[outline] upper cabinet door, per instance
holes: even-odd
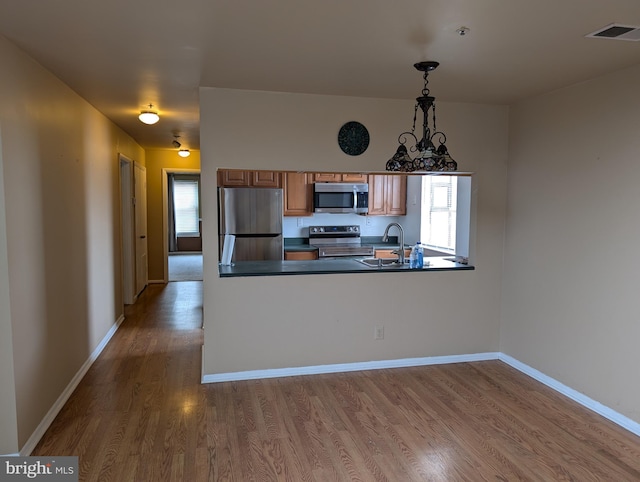
[[[312,174],[292,172],[286,172],[284,175],[284,216],[311,216],[313,213],[313,193]]]
[[[407,187],[407,177],[403,175],[388,175],[386,182],[387,186],[386,187],[387,192],[386,195],[386,209],[388,215],[406,215]]]
[[[249,171],[237,170],[218,170],[218,186],[223,187],[246,187],[250,185],[251,177]]]
[[[272,171],[252,171],[252,186],[258,187],[281,188],[281,173]]]
[[[315,173],[314,176],[314,181],[317,182],[340,182],[341,180],[341,174],[329,173]]]
[[[383,215],[387,214],[386,209],[386,175],[368,175],[369,187],[369,204],[368,215]]]
[[[368,181],[368,176],[365,174],[358,174],[353,173],[349,174],[342,174],[342,181],[344,182],[348,182],[367,183]]]
[[[406,215],[406,193],[407,179],[405,175],[369,175],[369,215]]]

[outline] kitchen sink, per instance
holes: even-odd
[[[397,259],[375,258],[364,258],[362,259],[357,259],[358,262],[367,266],[371,268],[378,269],[409,269],[409,265],[407,261],[403,264],[398,263]]]

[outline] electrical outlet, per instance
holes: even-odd
[[[372,221],[370,217],[369,216],[365,216],[366,220],[365,222],[366,226],[370,226],[372,225]]]
[[[304,225],[304,219],[300,217],[298,218],[297,219],[297,226],[299,227],[303,227]]]
[[[381,324],[380,326],[376,326],[374,329],[374,339],[376,340],[380,340],[384,339],[384,328]]]

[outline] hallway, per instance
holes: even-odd
[[[126,309],[126,319],[44,435],[32,455],[79,455],[80,481],[193,482],[226,480],[359,481],[591,480],[640,481],[640,441],[637,437],[499,361],[494,361],[230,382],[204,385],[200,384],[202,331],[201,326],[202,282],[175,282],[147,287],[136,304]]]
[[[79,455],[80,481],[102,480],[123,481],[196,480],[196,446],[203,446],[206,404],[203,387],[200,383],[202,332],[202,282],[176,282],[165,285],[155,284],[148,286],[135,305],[126,306],[125,320],[93,365],[36,448],[32,455]],[[198,454],[208,462],[209,455],[206,449]]]

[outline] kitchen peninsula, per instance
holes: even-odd
[[[362,258],[334,258],[321,260],[301,261],[247,261],[235,263],[230,266],[219,266],[220,277],[274,276],[287,275],[326,274],[351,273],[411,273],[439,271],[468,270],[475,270],[473,266],[458,262],[452,257],[428,257],[425,262],[425,266],[421,269],[409,269],[407,265],[400,267],[369,267],[358,260]]]

